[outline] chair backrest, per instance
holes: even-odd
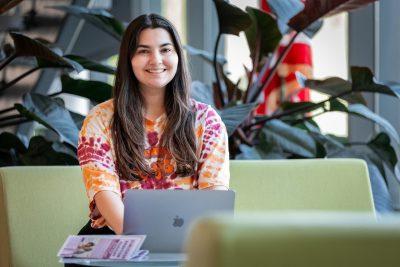
[[[265,212],[264,214],[236,214],[235,218],[221,217],[204,218],[197,222],[192,229],[187,243],[188,261],[185,267],[237,267],[246,266],[261,267],[265,266],[274,267],[295,266],[299,267],[306,266],[333,267],[339,266],[368,267],[377,266],[384,267],[399,266],[400,230],[400,217],[384,218],[377,222],[370,213],[366,214],[349,213],[345,214],[336,213],[332,214],[309,213],[305,212],[297,214],[282,214]]]
[[[42,166],[44,167],[10,167],[0,168],[0,266],[30,266],[34,267],[55,266],[59,265],[56,255],[59,249],[68,235],[77,233],[88,220],[88,204],[83,185],[80,167]]]
[[[261,160],[249,161],[235,160],[230,162],[231,177],[230,182],[230,188],[236,191],[235,211],[276,210],[308,210],[355,211],[374,212],[374,207],[367,166],[364,161],[356,159],[307,159],[303,160]]]

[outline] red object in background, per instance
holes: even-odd
[[[307,36],[301,33],[297,37],[285,58],[279,66],[269,85],[262,94],[263,101],[256,110],[256,115],[268,115],[275,111],[276,109],[282,101],[301,102],[310,100],[310,96],[309,89],[301,87],[297,81],[295,76],[295,72],[298,71],[308,78],[312,78],[312,54],[310,40]],[[294,34],[288,34],[283,37],[278,48],[278,53],[281,53],[287,45],[293,35]],[[261,7],[262,11],[271,12],[266,0],[261,0]]]

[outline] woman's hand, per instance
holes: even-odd
[[[124,205],[119,195],[114,192],[110,191],[100,191],[95,195],[94,199],[97,207],[99,211],[103,217],[106,221],[107,225],[112,228],[113,231],[118,235],[122,234],[123,230]]]
[[[213,185],[215,186],[212,186],[208,187],[202,189],[204,190],[227,190],[229,189],[225,186],[221,185]]]

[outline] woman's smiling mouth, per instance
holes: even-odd
[[[159,74],[164,72],[165,71],[167,70],[163,68],[159,69],[147,69],[146,71],[152,74]]]

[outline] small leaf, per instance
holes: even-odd
[[[91,9],[80,6],[74,5],[67,6],[53,6],[49,8],[61,10],[69,13],[79,18],[85,19],[86,21],[115,38],[117,41],[121,41],[125,29],[122,23],[114,18],[110,13],[103,9]]]
[[[287,24],[291,18],[298,14],[298,13],[304,9],[304,3],[298,0],[284,0],[286,1],[278,0],[267,0],[268,5],[270,8],[273,14],[277,15],[279,28],[283,35],[289,32],[289,28]]]
[[[373,74],[369,68],[363,67],[356,67],[352,66],[351,69],[352,84],[352,88],[354,91],[367,92],[379,93],[397,97],[400,98],[400,94],[389,87],[385,85],[376,83],[374,82],[374,78]]]
[[[376,123],[380,126],[399,144],[400,144],[400,139],[398,134],[394,127],[385,119],[373,112],[365,106],[360,104],[353,104],[348,106],[349,113],[365,118],[372,121]]]
[[[314,37],[316,33],[318,33],[321,28],[322,28],[323,24],[323,20],[321,19],[318,20],[314,22],[306,28],[303,32],[307,37],[312,38]]]
[[[254,109],[255,105],[256,104],[253,103],[249,104],[242,104],[227,108],[223,109],[224,110],[219,111],[220,116],[226,127],[229,136],[233,134],[236,129],[250,114],[253,109]]]
[[[74,79],[66,75],[62,75],[61,78],[62,88],[62,92],[80,96],[85,97],[97,103],[100,103],[110,99],[112,96],[112,86],[106,83],[98,81],[94,81],[78,79]]]
[[[247,7],[246,10],[250,16],[253,22],[251,26],[245,31],[246,37],[251,53],[253,58],[256,51],[257,43],[256,45],[257,36],[259,33],[261,42],[260,47],[260,59],[264,56],[268,56],[270,53],[274,52],[282,38],[282,34],[281,34],[276,21],[271,15],[258,9]]]
[[[103,73],[114,75],[116,71],[117,70],[113,67],[105,65],[95,62],[83,57],[75,55],[65,55],[65,57],[78,63],[85,69],[98,72]]]
[[[291,126],[279,120],[271,120],[264,125],[260,138],[265,138],[266,141],[275,143],[281,147],[283,151],[295,154],[303,157],[310,158],[315,157],[316,153],[316,145],[314,140],[306,132],[299,129]]]
[[[366,105],[366,102],[364,98],[360,93],[354,92],[351,93],[352,87],[351,83],[347,81],[337,77],[331,77],[333,78],[328,78],[324,80],[313,80],[311,79],[304,81],[304,86],[316,91],[332,96],[337,96],[348,91],[350,93],[340,97],[342,99],[352,104],[357,104],[357,103]]]
[[[239,8],[226,2],[222,0],[213,0],[216,7],[218,17],[219,25],[219,32],[221,33],[237,35],[238,36],[240,32],[245,30],[251,25],[252,21],[248,14]]]
[[[394,149],[391,145],[390,142],[390,138],[387,134],[382,132],[377,135],[374,139],[369,142],[368,141],[368,146],[384,161],[388,163],[391,167],[393,172],[398,161],[396,153]]]

